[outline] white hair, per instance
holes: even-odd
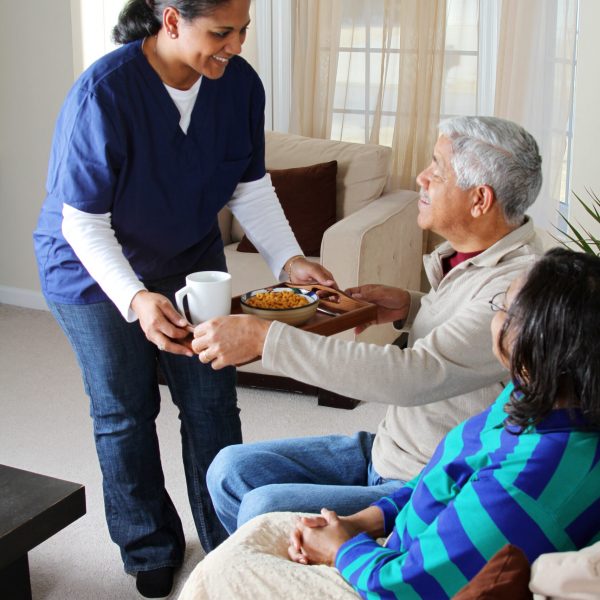
[[[439,128],[440,134],[448,138],[452,145],[452,156],[451,163],[457,178],[457,185],[462,189],[480,185],[489,185],[493,190],[508,223],[517,225],[522,223],[526,210],[533,204],[540,190],[542,182],[541,161],[538,146],[533,136],[520,126],[511,121],[494,117],[465,116],[448,119],[441,122]]]

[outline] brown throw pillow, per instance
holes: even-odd
[[[319,256],[322,238],[325,230],[336,222],[336,188],[337,160],[304,167],[270,171],[271,178],[283,210],[293,232],[305,256]],[[245,234],[236,250],[242,252],[258,252]]]
[[[532,600],[534,595],[529,591],[530,566],[527,558],[521,549],[508,543],[494,555],[473,579],[454,596],[453,600]]]

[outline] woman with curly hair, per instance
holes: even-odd
[[[580,549],[600,539],[600,347],[597,340],[600,329],[600,258],[563,249],[552,249],[531,270],[489,301],[493,311],[492,333],[495,355],[511,372],[511,381],[490,408],[450,430],[421,474],[389,496],[346,518],[324,508],[320,515],[300,516],[289,513],[273,513],[254,518],[197,567],[186,584],[181,599],[230,597],[243,598],[261,597],[326,598],[419,598],[430,600],[452,597],[476,575],[496,552],[509,543],[519,547],[531,562],[543,553]],[[376,540],[387,537],[383,546]]]

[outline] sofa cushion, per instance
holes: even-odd
[[[495,554],[471,581],[454,596],[452,600],[531,600],[533,596],[529,589],[530,566],[527,558],[521,549],[511,544],[507,544]]]
[[[267,130],[265,134],[265,158],[267,169],[287,169],[336,160],[338,164],[337,179],[337,219],[339,220],[355,212],[374,201],[382,194],[386,184],[391,157],[391,148],[374,144],[363,144],[313,138]]]
[[[271,178],[286,217],[295,236],[304,254],[308,256],[319,256],[321,243],[324,232],[336,222],[336,185],[337,161],[330,162],[301,167],[270,171]],[[245,234],[236,249],[240,252],[258,252]]]
[[[544,597],[560,598],[560,600],[597,600],[600,596],[600,541],[591,546],[575,551],[549,553],[540,555],[532,564],[531,571],[530,589],[537,595]]]

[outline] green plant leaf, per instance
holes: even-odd
[[[587,204],[582,198],[573,192],[573,194],[575,197],[592,218],[600,223],[600,214],[596,208]],[[591,195],[593,202],[600,207],[600,200],[593,192],[587,191]]]
[[[595,255],[600,256],[600,239],[579,223],[575,226],[570,220],[559,212],[560,217],[568,227],[571,233],[560,233],[584,252]],[[586,192],[590,197],[591,201],[590,204],[573,191],[573,195],[595,222],[600,224],[600,199],[594,191],[586,188]],[[564,240],[551,236],[567,248],[569,244]],[[559,231],[558,227],[554,227]]]

